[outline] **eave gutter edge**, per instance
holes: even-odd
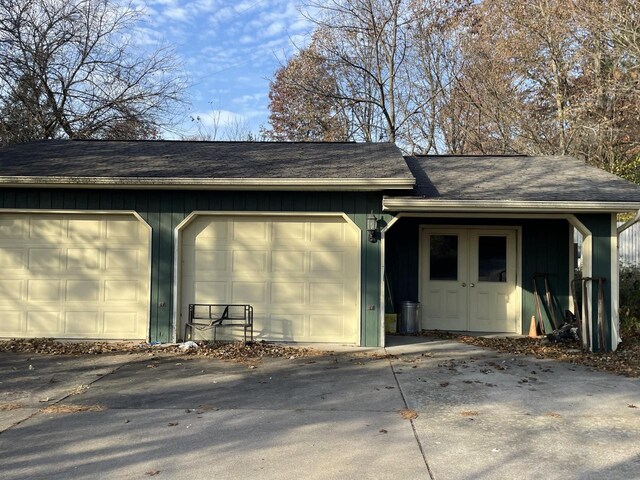
[[[102,188],[125,189],[201,189],[220,190],[334,190],[374,191],[383,190],[408,190],[414,187],[415,182],[413,178],[297,178],[236,178],[232,179],[198,178],[110,177],[33,177],[0,177],[0,187],[31,188],[45,187],[50,188]]]
[[[529,202],[515,201],[437,201],[421,199],[396,199],[383,197],[383,211],[423,212],[520,212],[524,213],[545,211],[562,213],[589,212],[617,212],[636,211],[640,209],[640,203],[632,202],[539,202],[533,201]]]

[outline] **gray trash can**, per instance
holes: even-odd
[[[420,303],[411,301],[403,301],[400,305],[399,333],[417,333],[421,330],[420,325],[420,314],[419,316]]]

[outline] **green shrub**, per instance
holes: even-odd
[[[623,266],[620,270],[620,281],[619,285],[620,297],[620,306],[619,308],[621,329],[623,333],[632,334],[636,334],[640,333],[640,267]]]

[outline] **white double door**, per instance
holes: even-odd
[[[512,229],[446,228],[424,227],[421,231],[421,296],[423,329],[487,332],[518,332],[517,297],[517,264],[516,241],[517,231]]]

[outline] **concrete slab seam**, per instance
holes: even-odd
[[[426,467],[429,475],[430,480],[436,480],[431,469],[428,461],[423,447],[419,438],[418,433],[413,420],[409,419],[414,436]],[[403,402],[406,409],[410,408],[409,407],[393,366],[390,355],[385,347],[385,353],[387,353],[387,358],[388,362],[399,392]]]
[[[4,429],[0,431],[0,435],[25,422],[33,418],[39,414],[42,409],[38,409],[37,411],[26,417],[21,419]],[[121,368],[126,365],[132,362],[128,361],[116,367],[86,384],[88,386],[92,385],[108,375],[112,374],[116,372]],[[52,403],[46,406],[56,405],[73,395],[73,393],[69,393],[58,400]],[[137,360],[143,357],[143,355],[139,355],[131,360]]]
[[[21,419],[14,423],[10,425],[6,428],[2,430],[0,430],[0,435],[9,430],[32,418],[37,415],[40,411],[38,410],[26,417]]]

